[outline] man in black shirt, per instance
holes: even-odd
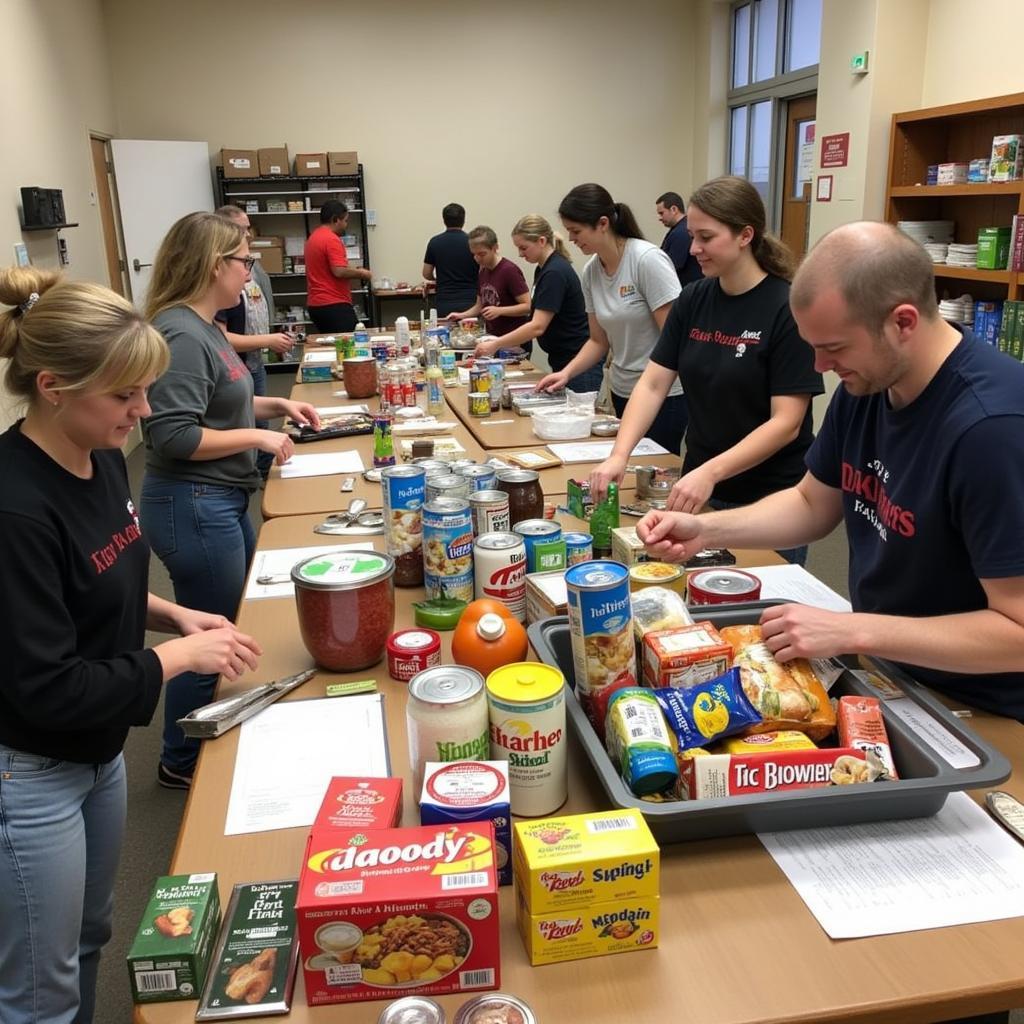
[[[426,249],[422,271],[426,283],[436,283],[436,307],[439,317],[447,316],[451,312],[468,308],[476,302],[478,274],[478,268],[469,248],[468,236],[463,229],[465,222],[465,208],[456,203],[450,203],[443,208],[442,215],[445,231],[430,238]]]
[[[673,263],[681,286],[701,279],[702,273],[696,260],[690,252],[690,238],[684,213],[685,203],[680,194],[670,191],[661,195],[656,201],[656,213],[661,223],[669,229],[661,244],[661,249],[668,254]]]

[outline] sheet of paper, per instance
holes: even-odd
[[[361,457],[356,450],[338,452],[306,455],[293,455],[281,468],[281,476],[285,479],[347,473],[361,473],[365,468]]]
[[[784,565],[746,568],[744,570],[758,577],[762,582],[761,599],[792,601],[829,610],[848,612],[852,610],[850,603],[799,565],[788,564]]]
[[[323,350],[315,350],[303,352],[303,362],[309,364],[332,364],[338,360],[334,349],[327,349]]]
[[[233,835],[312,825],[330,779],[338,775],[388,776],[389,762],[381,694],[369,694],[276,703],[241,725],[224,834]]]
[[[897,933],[1024,916],[1024,846],[1002,829],[966,793],[952,793],[939,813],[930,818],[761,834],[759,838],[827,934],[835,939]]]
[[[365,404],[348,404],[350,405],[327,406],[316,406],[317,411],[321,416],[334,415],[339,415],[351,413],[358,413],[369,414],[369,407]]]
[[[291,569],[298,561],[331,551],[354,549],[363,549],[366,545],[357,543],[302,547],[294,547],[283,549],[257,550],[252,564],[244,599],[255,599],[289,597],[293,595],[294,589],[290,576]],[[256,579],[262,576],[286,577],[285,581],[268,584],[259,584]]]
[[[605,460],[611,453],[614,441],[601,441],[599,442],[581,442],[547,443],[548,449],[565,463],[598,462]],[[669,454],[668,450],[648,438],[642,438],[631,452],[631,457],[638,457]]]

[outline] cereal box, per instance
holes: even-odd
[[[530,962],[534,966],[570,960],[657,948],[660,901],[659,896],[591,904],[583,907],[531,915],[521,891],[517,897],[516,919]]]
[[[175,1000],[197,999],[204,983],[221,916],[218,887],[214,873],[162,877],[157,879],[127,957],[133,1001],[138,1004]]]
[[[301,873],[296,910],[308,1005],[395,998],[406,994],[437,995],[499,986],[499,928],[494,830],[490,822],[384,830],[318,830],[311,832]]]
[[[658,896],[660,857],[659,849],[642,815],[634,809],[516,822],[514,828],[513,869],[517,888],[530,914],[535,915],[588,906],[593,903],[639,899],[648,900]]]
[[[371,778],[335,777],[330,780],[325,796],[313,825],[313,830],[329,828],[392,828],[397,826],[400,820],[402,804],[402,778]]]
[[[644,637],[643,673],[645,682],[652,687],[689,687],[717,677],[727,671],[732,661],[732,648],[709,622],[699,622],[693,625],[648,632]]]

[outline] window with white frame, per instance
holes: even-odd
[[[820,42],[822,0],[737,0],[731,6],[731,33],[730,86],[727,96],[729,120],[727,165],[730,173],[745,177],[753,183],[764,198],[771,227],[777,227],[782,148],[778,126],[782,107],[787,99],[816,91]]]

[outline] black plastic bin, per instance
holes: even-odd
[[[899,780],[714,799],[654,803],[637,798],[623,782],[575,696],[575,681],[568,617],[557,616],[531,624],[528,629],[530,640],[540,660],[561,669],[572,692],[566,697],[567,716],[614,807],[632,807],[641,811],[659,842],[667,843],[754,832],[765,832],[928,816],[938,813],[950,792],[994,786],[1006,780],[1012,772],[1008,759],[985,743],[920,685],[895,666],[878,659],[870,659],[875,666],[979,758],[978,766],[955,770],[882,702],[883,712]],[[754,602],[701,608],[694,617],[721,627],[758,622],[765,607],[778,602]],[[831,696],[850,694],[876,696],[874,690],[850,671],[845,671],[830,689]],[[848,669],[862,667],[856,659],[841,659]]]

